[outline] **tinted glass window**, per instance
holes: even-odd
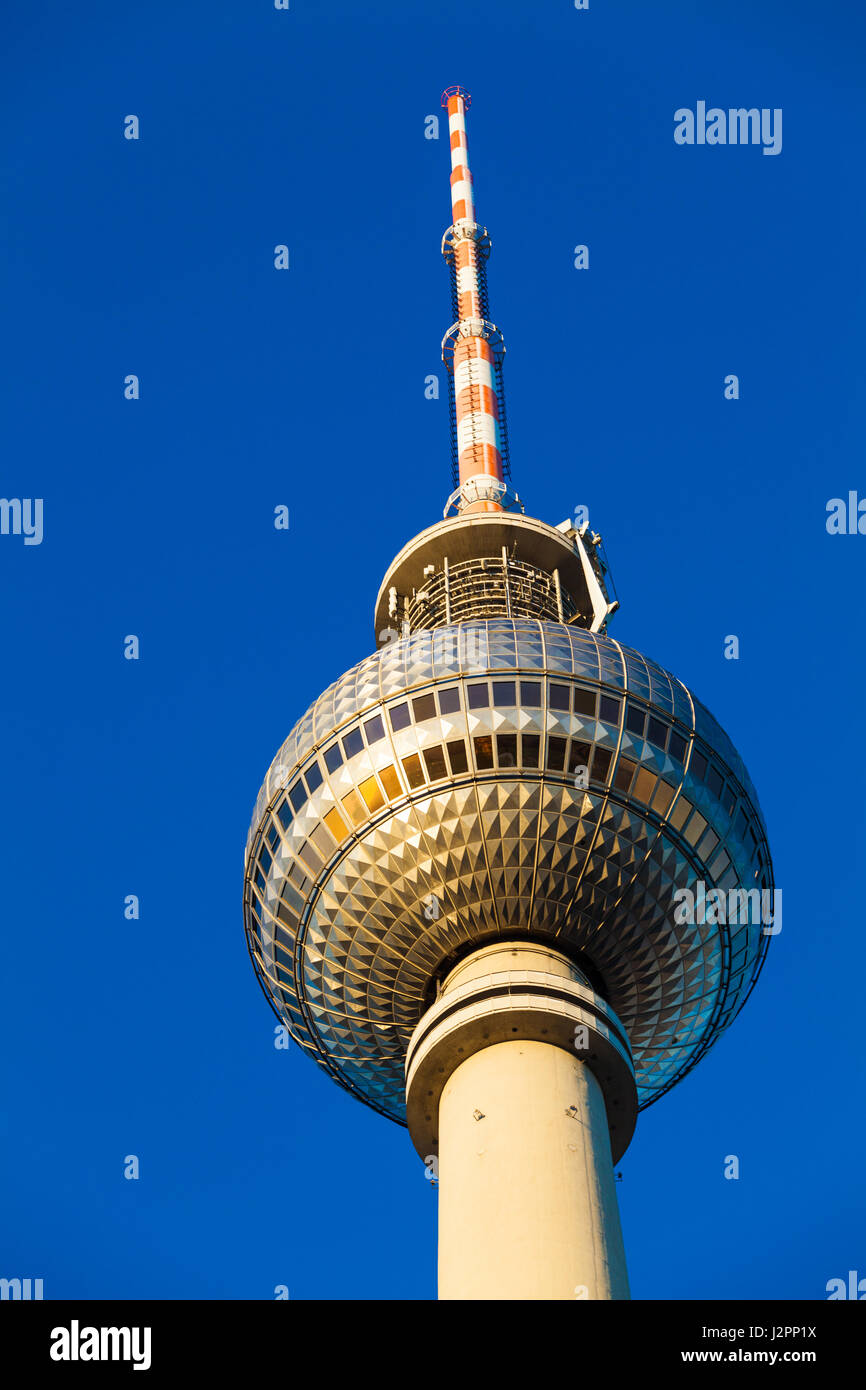
[[[491,736],[477,736],[474,740],[476,764],[479,769],[488,769],[493,767],[493,749]]]
[[[629,788],[636,765],[628,759],[620,758],[615,776],[615,785],[619,790],[627,792]]]
[[[591,778],[596,781],[603,783],[607,781],[609,772],[612,755],[611,751],[600,747],[596,747],[591,772]]]
[[[308,839],[297,852],[307,868],[314,874],[318,874],[322,866],[322,860],[315,848]]]
[[[468,703],[470,708],[480,708],[487,707],[489,703],[488,687],[486,682],[482,684],[476,684],[468,686]]]
[[[583,767],[589,768],[590,756],[591,750],[590,745],[584,742],[576,740],[572,740],[569,752],[568,768],[570,772],[575,772],[577,768]]]
[[[424,783],[424,779],[420,759],[417,755],[410,755],[402,760],[402,764],[410,787],[414,788]]]
[[[377,715],[364,723],[364,730],[368,745],[371,745],[381,740],[385,735],[384,726],[381,717]]]
[[[455,687],[440,691],[438,695],[440,713],[445,714],[456,712],[460,710],[460,702],[459,689]]]
[[[436,716],[436,712],[434,695],[430,693],[413,699],[412,706],[415,720],[420,722]]]
[[[403,793],[403,789],[400,783],[396,769],[394,765],[389,765],[379,770],[379,776],[386,794],[390,800],[394,800],[400,797]]]
[[[600,696],[599,709],[599,714],[601,719],[609,723],[618,723],[620,715],[620,701],[604,694]]]
[[[499,734],[497,738],[497,754],[499,768],[517,767],[517,736],[513,734]]]
[[[540,736],[536,735],[522,734],[522,762],[524,766],[529,767],[537,768],[539,764],[540,740]]]
[[[542,703],[541,694],[541,683],[532,681],[520,681],[520,703],[528,708],[541,708]]]
[[[446,765],[444,749],[441,744],[422,750],[429,780],[433,781],[441,779],[448,775]]]
[[[466,773],[468,769],[466,749],[465,744],[463,740],[455,740],[448,743],[447,746],[451,767],[452,774],[455,775]]]
[[[699,752],[695,750],[691,759],[690,770],[693,777],[699,781],[703,781],[707,770],[707,762],[705,757]]]
[[[325,754],[325,760],[326,766],[329,772],[334,772],[341,766],[343,759],[339,745],[335,743]]]
[[[547,766],[553,770],[564,771],[565,765],[567,739],[551,735],[548,739],[547,754]]]
[[[629,705],[627,711],[626,726],[629,731],[639,736],[643,735],[646,717],[645,712],[636,706]]]
[[[512,706],[516,704],[515,693],[516,687],[513,681],[498,682],[493,681],[493,700],[494,706]]]
[[[399,731],[408,727],[411,721],[409,711],[408,704],[404,703],[393,707],[389,710],[389,716],[392,729],[395,732]]]
[[[707,779],[707,783],[714,796],[720,799],[724,783],[721,776],[715,767],[710,767]]]
[[[648,725],[647,736],[650,742],[661,749],[665,748],[668,730],[668,726],[656,717],[650,715]]]
[[[671,731],[668,751],[671,757],[682,763],[684,760],[686,745],[686,741],[677,731]]]
[[[570,711],[570,688],[566,686],[551,684],[550,689],[550,708],[555,710],[564,711]]]
[[[714,850],[719,841],[717,836],[713,830],[708,828],[700,843],[697,847],[697,851],[700,856],[707,860]]]
[[[311,794],[322,785],[323,779],[318,763],[314,762],[305,770],[304,777],[308,789]]]
[[[289,794],[289,800],[294,810],[299,811],[302,805],[306,802],[307,796],[305,789],[302,783],[298,782],[291,790]]]
[[[364,746],[361,730],[359,728],[351,731],[343,738],[342,742],[344,751],[347,758],[351,757],[362,751]]]
[[[574,701],[574,708],[576,713],[585,715],[594,716],[596,709],[596,697],[595,692],[576,688],[573,693]]]

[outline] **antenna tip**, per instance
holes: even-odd
[[[457,96],[462,98],[467,109],[471,104],[471,95],[468,90],[459,85],[446,88],[442,95],[441,101],[441,105],[447,108],[450,99]]]

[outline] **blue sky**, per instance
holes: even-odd
[[[641,1118],[618,1188],[634,1297],[818,1298],[852,1267],[865,1274],[862,1087],[863,589],[866,537],[826,534],[827,500],[865,487],[863,370],[863,15],[849,3],[610,3],[402,3],[293,0],[288,14],[261,0],[23,5],[4,14],[2,294],[5,310],[3,497],[45,499],[43,544],[0,535],[3,649],[3,1103],[0,1107],[1,1275],[44,1278],[46,1297],[268,1298],[284,1283],[293,1298],[434,1297],[436,1199],[406,1133],[346,1096],[297,1051],[274,1051],[273,1022],[246,955],[241,919],[242,847],[259,784],[282,739],[318,692],[372,649],[372,602],[392,554],[439,515],[450,487],[447,403],[423,398],[451,315],[439,240],[450,219],[447,140],[424,140],[424,121],[452,82],[472,90],[469,136],[479,218],[492,230],[491,312],[505,332],[512,477],[530,512],[556,524],[582,503],[603,535],[622,606],[610,633],[674,671],[707,703],[742,752],[761,797],[784,901],[784,925],[745,1013],[692,1075]],[[672,113],[698,102],[783,109],[783,150],[675,145]],[[140,661],[122,659],[127,633],[141,637]],[[590,270],[573,269],[574,245],[590,246]],[[290,507],[290,531],[273,530],[273,508]],[[140,896],[140,920],[124,920],[124,896]],[[126,374],[140,376],[140,400],[123,399]],[[290,246],[291,270],[272,267],[278,243]],[[127,114],[140,116],[141,139],[122,138]],[[140,1157],[140,1180],[123,1179],[125,1155]],[[723,399],[726,374],[739,375],[740,400]],[[740,660],[722,657],[729,633],[740,636]],[[730,1153],[740,1156],[740,1180],[722,1177]]]

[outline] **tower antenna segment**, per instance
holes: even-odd
[[[442,238],[442,252],[451,273],[452,301],[455,320],[442,341],[442,357],[448,372],[451,411],[453,482],[456,490],[448,502],[461,513],[496,512],[521,508],[518,500],[506,483],[510,476],[502,367],[505,353],[503,334],[490,317],[485,269],[492,245],[487,229],[476,221],[472,174],[469,165],[465,114],[472,98],[465,88],[454,86],[443,92],[442,104],[448,111],[452,169],[451,176],[452,223]]]

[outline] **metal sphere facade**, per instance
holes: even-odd
[[[609,638],[559,623],[501,618],[420,632],[389,644],[348,671],[307,710],[279,750],[258,797],[247,845],[244,908],[248,943],[261,985],[293,1037],[337,1081],[383,1114],[405,1123],[404,1063],[409,1039],[447,970],[467,951],[497,940],[533,937],[585,964],[629,1035],[641,1107],[653,1102],[691,1069],[742,1007],[762,964],[768,941],[759,921],[697,925],[675,920],[676,889],[772,889],[772,868],[758,799],[742,761],[724,731],[681,682],[638,653]]]

